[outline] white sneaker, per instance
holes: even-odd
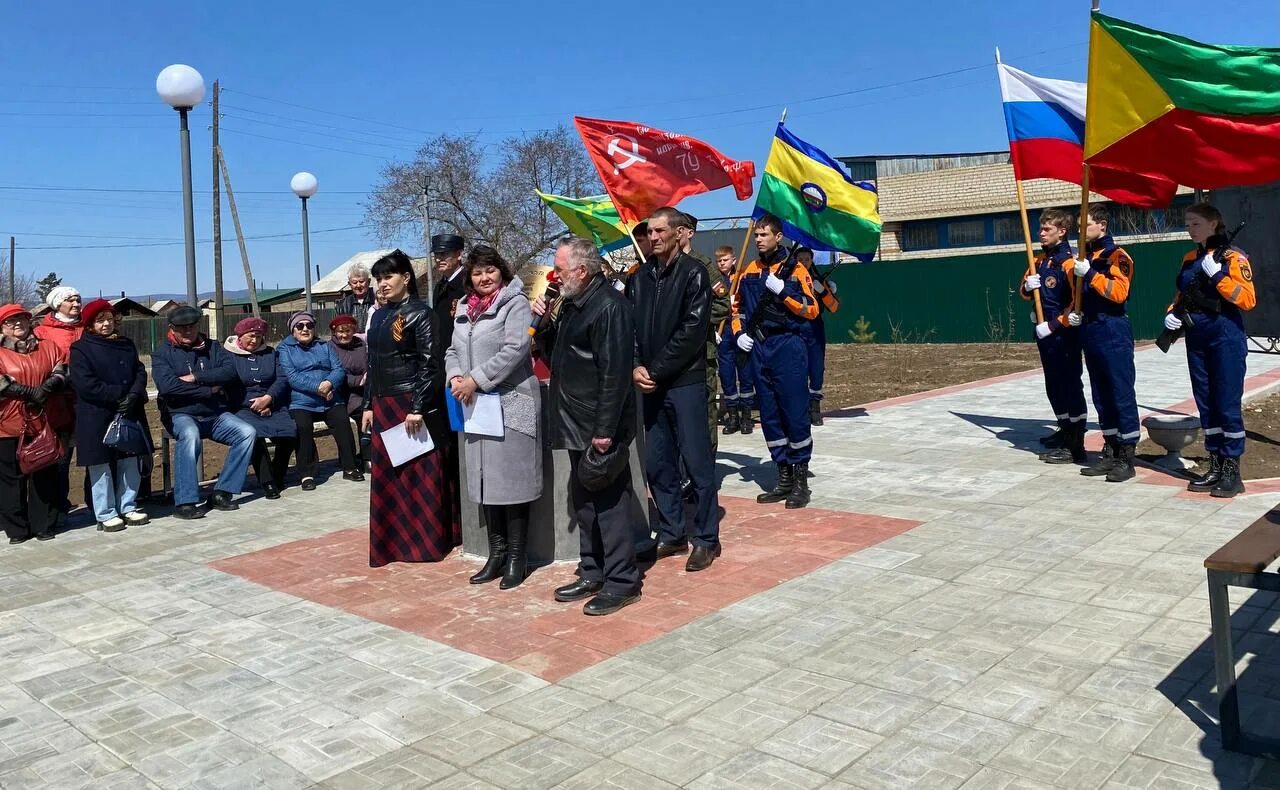
[[[143,511],[136,510],[123,514],[123,519],[130,525],[141,525],[149,523],[149,516]]]
[[[99,522],[98,527],[98,531],[113,532],[117,532],[126,528],[125,521],[119,517],[114,517],[105,521]]]

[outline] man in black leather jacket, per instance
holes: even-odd
[[[648,220],[652,253],[628,281],[627,294],[635,312],[636,332],[634,382],[641,392],[645,432],[645,475],[659,515],[657,555],[659,559],[689,551],[680,473],[681,459],[694,489],[693,550],[685,566],[689,572],[704,570],[720,554],[718,509],[714,464],[709,433],[705,349],[710,330],[712,292],[704,264],[681,251],[683,215],[674,208],[662,207]]]
[[[435,268],[434,290],[428,302],[434,315],[434,339],[432,353],[436,367],[443,372],[445,354],[451,343],[454,329],[454,319],[458,305],[466,302],[468,278],[463,260],[465,241],[461,236],[450,234],[438,234],[431,237],[431,251]],[[449,488],[449,500],[454,514],[459,518],[461,513],[460,456],[457,444],[457,434],[448,430],[447,422],[440,431],[443,438],[436,443],[442,451]],[[445,383],[442,375],[439,382],[439,393],[443,404]],[[448,420],[443,410],[440,418]]]
[[[550,349],[550,407],[552,447],[568,450],[571,463],[570,500],[580,534],[579,580],[555,590],[555,600],[565,602],[591,598],[582,609],[588,615],[607,615],[640,599],[640,584],[630,517],[633,501],[629,463],[623,463],[618,473],[599,490],[588,490],[578,472],[587,454],[621,453],[625,460],[634,431],[634,395],[631,375],[634,345],[633,313],[624,296],[609,285],[601,272],[603,262],[591,241],[573,238],[562,240],[555,256],[555,274],[561,286],[562,307],[556,319],[537,337],[543,348]],[[532,307],[536,316],[547,312],[546,299],[540,298]]]

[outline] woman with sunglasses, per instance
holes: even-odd
[[[290,336],[284,339],[277,350],[278,359],[291,391],[290,412],[297,426],[297,467],[303,491],[315,490],[316,448],[313,431],[315,422],[320,419],[329,427],[337,445],[344,480],[363,481],[365,477],[357,464],[354,439],[346,410],[346,400],[339,397],[345,378],[345,372],[333,347],[318,338],[314,314],[301,310],[289,318]]]

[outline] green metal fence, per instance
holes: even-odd
[[[1025,252],[1013,252],[840,266],[832,274],[842,306],[837,314],[825,314],[828,342],[847,343],[858,319],[864,316],[877,342],[991,342],[1010,334],[1015,342],[1032,339],[1031,306],[1016,293],[1026,268]],[[1173,241],[1123,245],[1136,262],[1128,309],[1136,338],[1153,339],[1162,328],[1163,313],[1175,291],[1174,280],[1183,255],[1191,248],[1190,242]]]

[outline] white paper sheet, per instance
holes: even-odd
[[[502,415],[501,396],[497,393],[476,393],[471,405],[463,405],[464,421],[464,432],[469,435],[496,437],[501,438],[505,432]]]
[[[408,461],[425,454],[434,449],[434,445],[429,432],[424,424],[419,430],[417,434],[412,436],[407,433],[405,421],[380,433],[381,437],[389,459],[393,467],[397,467]]]

